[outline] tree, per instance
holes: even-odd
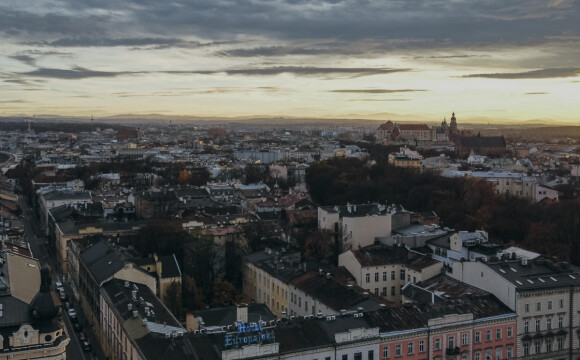
[[[214,306],[222,306],[230,304],[235,303],[237,298],[237,293],[234,285],[227,281],[222,278],[218,278],[214,283],[213,288],[213,295],[211,303]]]
[[[163,302],[175,317],[180,318],[182,317],[182,287],[180,282],[173,281],[167,288],[163,297]]]
[[[178,178],[177,181],[180,184],[188,184],[189,182],[189,174],[187,170],[188,169],[183,169],[180,173]]]

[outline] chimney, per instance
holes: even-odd
[[[247,304],[239,304],[237,307],[237,321],[243,323],[248,323],[248,308]]]

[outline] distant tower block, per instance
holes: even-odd
[[[34,118],[29,118],[25,119],[25,122],[29,123],[28,124],[28,132],[31,133],[32,133],[31,123],[35,122],[34,121]]]

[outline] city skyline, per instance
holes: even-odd
[[[8,1],[0,6],[0,66],[0,116],[47,114],[70,116],[106,116],[126,113],[220,117],[265,116],[352,118],[435,121],[456,111],[461,121],[504,121],[549,120],[577,123],[580,107],[577,100],[580,84],[580,28],[577,18],[580,2],[571,0],[490,2],[462,1],[358,1],[342,0],[217,1],[213,0],[161,2],[147,1],[106,2],[54,0],[40,4],[32,1]]]

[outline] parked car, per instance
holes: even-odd
[[[71,307],[70,303],[69,301],[65,301],[63,305],[64,305],[65,309],[68,311]]]
[[[82,328],[78,321],[72,321],[73,325],[73,328],[75,332],[80,332]]]
[[[67,298],[67,296],[63,288],[60,292],[59,290],[59,294],[61,301],[65,301]]]
[[[55,283],[55,287],[56,291],[60,292],[63,291],[64,291],[63,285],[60,281],[56,281]]]
[[[68,309],[68,313],[69,317],[76,317],[77,313],[76,315],[76,311],[75,309],[71,307],[71,308]]]
[[[80,333],[79,331],[79,339],[82,343],[83,342],[87,341],[87,338],[85,333],[81,331]]]
[[[88,341],[84,341],[84,343],[83,341],[81,345],[83,350],[83,351],[88,352],[92,351],[92,346]]]

